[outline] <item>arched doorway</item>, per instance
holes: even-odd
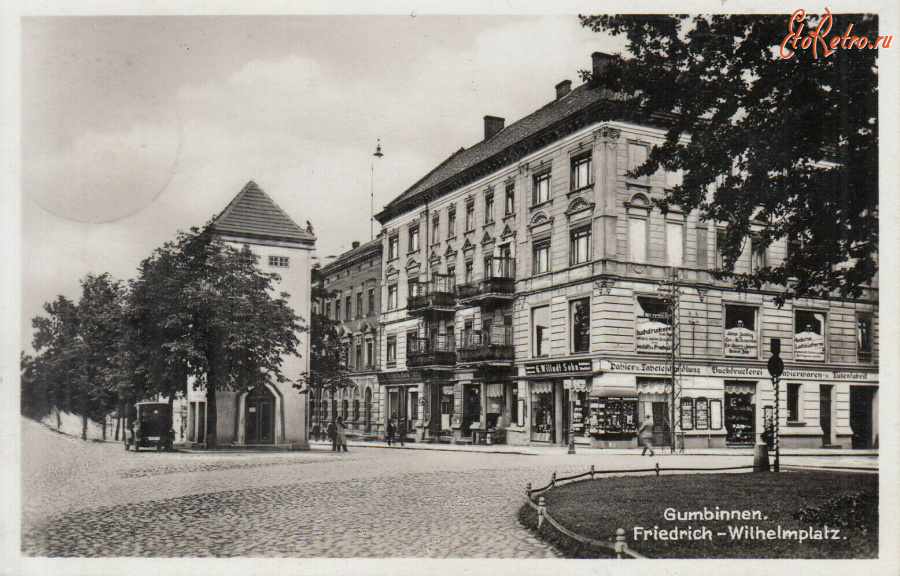
[[[269,444],[274,443],[275,435],[275,412],[276,400],[274,395],[267,387],[257,387],[250,391],[246,397],[245,410],[245,444]]]

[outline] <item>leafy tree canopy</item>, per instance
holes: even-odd
[[[788,32],[788,16],[731,15],[669,16],[581,16],[583,25],[595,31],[627,36],[627,55],[615,62],[598,79],[583,71],[585,79],[623,95],[623,116],[667,126],[666,142],[653,148],[645,164],[634,169],[632,176],[648,175],[660,170],[683,173],[683,181],[656,203],[665,211],[674,204],[687,211],[698,210],[700,218],[726,224],[723,249],[724,263],[717,276],[731,278],[741,287],[780,286],[779,304],[790,298],[834,294],[857,298],[877,272],[878,216],[878,130],[876,49],[839,49],[828,55],[798,48],[788,60],[778,55],[780,46]],[[750,238],[760,247],[782,238],[791,240],[788,257],[748,273],[735,273],[735,263]],[[831,35],[843,35],[852,22],[852,35],[877,39],[877,18],[869,15],[833,15]],[[803,34],[818,24],[818,17],[808,18]]]

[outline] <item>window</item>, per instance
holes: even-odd
[[[800,384],[787,384],[787,420],[791,422],[800,422]]]
[[[455,266],[449,266],[448,264],[447,271],[447,276],[451,278],[452,279],[451,281],[455,283],[456,272],[455,271]]]
[[[392,335],[387,337],[386,342],[386,360],[387,364],[391,365],[395,365],[397,356],[397,347],[396,336]]]
[[[794,354],[794,360],[825,361],[824,314],[810,311],[798,310],[795,313]]]
[[[269,256],[268,258],[269,266],[272,267],[285,268],[289,267],[289,258],[282,256]]]
[[[399,258],[399,236],[395,234],[389,237],[388,258],[389,261]]]
[[[590,248],[591,232],[590,225],[571,231],[570,236],[570,266],[587,262],[590,258]]]
[[[550,323],[549,306],[543,306],[532,308],[532,355],[535,357],[545,356],[549,354],[550,340]]]
[[[751,273],[759,271],[767,266],[767,252],[765,247],[760,240],[751,239]]]
[[[666,300],[654,297],[638,297],[639,313],[636,330],[636,350],[640,353],[670,353],[671,341],[673,332],[671,319]]]
[[[398,308],[398,288],[397,284],[393,284],[388,286],[388,310],[394,310]]]
[[[363,295],[361,291],[356,293],[356,313],[357,317],[361,317],[364,313],[363,308]]]
[[[492,190],[485,193],[485,214],[484,219],[485,225],[494,221],[494,193]]]
[[[628,148],[628,170],[629,172],[639,167],[645,163],[647,159],[647,146],[642,144],[633,143],[629,143]],[[649,177],[644,176],[639,178],[629,178],[632,180],[646,181]]]
[[[684,261],[684,225],[679,222],[666,222],[666,256],[668,265],[674,267],[683,267]]]
[[[724,268],[724,259],[725,237],[725,230],[723,229],[717,228],[715,234],[715,266],[718,270]]]
[[[674,172],[665,172],[665,188],[670,190],[675,188],[675,187],[683,184],[683,169],[679,169]]]
[[[431,238],[431,243],[436,244],[440,242],[439,232],[440,230],[440,213],[435,213],[432,219]]]
[[[787,239],[786,244],[787,258],[790,258],[795,255],[799,253],[802,249],[802,241],[795,236],[791,235]]]
[[[635,218],[633,217],[628,219],[628,240],[629,260],[632,262],[643,263],[647,261],[647,220],[643,218]]]
[[[471,231],[475,229],[475,217],[474,200],[471,199],[466,202],[466,217],[465,221],[466,231]]]
[[[732,305],[725,305],[724,356],[737,357],[756,358],[758,354],[758,335],[756,327],[757,321],[757,308],[753,307]]]
[[[409,252],[417,252],[419,249],[419,227],[420,226],[416,225],[409,228]]]
[[[347,399],[342,400],[342,417],[345,422],[348,418],[348,407],[349,403]]]
[[[325,315],[328,319],[332,318],[331,313],[331,303],[326,301],[325,306]]]
[[[356,344],[355,349],[355,370],[362,370],[364,366],[363,361],[363,349],[361,344]]]
[[[448,232],[447,237],[451,238],[455,237],[456,229],[456,209],[455,205],[450,205],[448,208]]]
[[[358,399],[354,399],[353,404],[353,419],[358,421],[360,418],[360,402]]]
[[[366,340],[366,356],[365,360],[367,368],[372,368],[374,365],[374,342],[371,340]]]
[[[551,176],[550,172],[544,172],[533,177],[533,187],[532,204],[535,205],[549,201],[550,197],[550,180]]]
[[[341,318],[341,302],[340,297],[339,297],[335,299],[335,315],[334,319],[336,320],[340,320]]]
[[[873,315],[866,313],[861,313],[857,315],[857,342],[858,360],[861,362],[871,362],[873,348],[872,333]]]
[[[474,280],[474,262],[471,260],[467,260],[464,265],[464,284],[471,284]]]
[[[549,263],[550,241],[549,238],[533,242],[533,274],[539,274],[544,273],[549,271]]]
[[[590,325],[590,305],[589,298],[581,298],[570,302],[571,347],[572,353],[581,353],[589,351]]]
[[[578,156],[572,159],[571,164],[571,181],[570,190],[577,190],[590,185],[593,183],[592,166],[592,162],[591,153]]]
[[[505,190],[505,215],[511,215],[515,213],[515,187],[513,183],[507,183]]]
[[[371,287],[368,291],[368,313],[371,314],[377,313],[375,299],[375,288]]]
[[[415,277],[410,277],[408,280],[408,288],[407,292],[409,297],[422,295],[421,292],[421,288],[419,285],[419,281],[417,276]]]
[[[521,409],[519,406],[518,387],[514,385],[510,389],[512,410],[510,412],[510,425],[514,426],[518,426],[523,420],[521,416]]]

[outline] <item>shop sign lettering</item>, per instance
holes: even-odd
[[[795,334],[794,345],[795,343],[795,360],[814,360],[823,361],[825,357],[824,339],[822,335],[811,331],[803,331]]]
[[[672,334],[672,326],[655,320],[645,318],[638,322],[636,343],[638,352],[653,353],[665,353],[670,351]]]
[[[525,368],[526,375],[556,374],[574,372],[590,372],[592,369],[592,364],[590,360],[578,360],[576,361],[567,361],[547,362],[538,364],[526,365]]]
[[[756,332],[745,327],[733,327],[725,331],[725,355],[736,357],[748,357],[753,358],[757,357],[757,337]]]

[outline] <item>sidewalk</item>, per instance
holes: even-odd
[[[524,455],[547,455],[564,453],[568,450],[567,446],[497,445],[446,444],[428,443],[407,443],[403,447],[394,443],[390,448],[395,449],[426,450],[483,453],[517,454]],[[816,449],[794,448],[781,450],[781,456],[836,456],[878,457],[878,450]],[[717,448],[699,449],[688,449],[676,455],[707,456],[737,456],[742,455],[751,456],[755,453],[753,448]],[[602,455],[600,454],[619,455],[640,455],[641,448],[621,449],[593,448],[583,445],[576,445],[576,453]],[[348,446],[357,447],[388,448],[387,443],[383,441],[348,440]],[[330,449],[330,442],[320,441],[321,442],[309,441],[312,448]],[[658,455],[670,455],[668,448],[660,447],[656,449]]]

